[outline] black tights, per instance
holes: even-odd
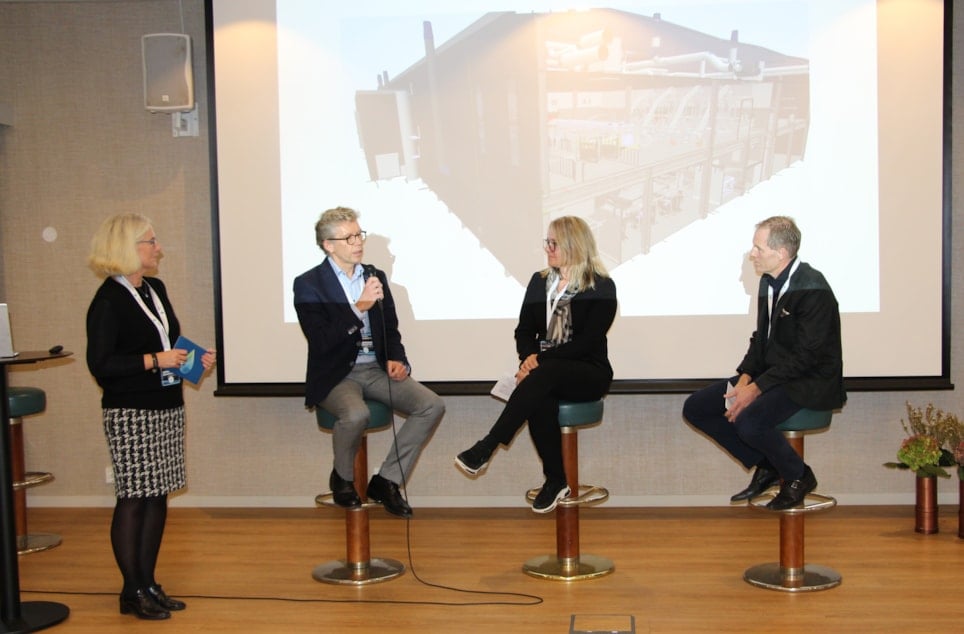
[[[167,495],[162,496],[121,498],[116,500],[111,527],[111,544],[116,561],[123,576],[122,595],[131,596],[138,590],[155,584],[154,573],[166,521],[167,509]]]

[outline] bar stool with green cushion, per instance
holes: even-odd
[[[29,534],[27,527],[26,489],[46,483],[53,479],[52,474],[45,472],[26,472],[25,465],[24,443],[22,417],[45,411],[46,401],[45,392],[41,389],[33,387],[8,387],[8,408],[10,420],[11,473],[12,477],[18,553],[22,555],[42,551],[55,547],[61,543],[61,537],[55,534],[41,533]]]
[[[569,497],[559,501],[555,510],[556,532],[556,554],[531,558],[523,564],[523,571],[530,576],[558,580],[580,580],[602,576],[613,572],[615,566],[611,560],[593,555],[580,554],[579,541],[579,507],[584,504],[602,503],[610,494],[605,488],[589,485],[580,485],[578,473],[578,430],[601,423],[603,415],[603,400],[587,402],[575,402],[561,401],[559,405],[559,423],[561,428],[563,463],[571,493]],[[533,489],[527,492],[527,499],[531,504],[540,490]]]
[[[386,405],[374,400],[365,400],[371,416],[355,457],[353,479],[356,490],[363,503],[359,508],[345,508],[347,559],[332,561],[318,565],[311,573],[315,579],[322,582],[345,585],[361,585],[390,580],[404,573],[404,565],[396,560],[384,558],[372,558],[370,552],[369,519],[368,508],[379,505],[367,501],[366,493],[368,478],[367,433],[391,425],[394,412]],[[338,418],[320,407],[315,410],[319,428],[332,431]],[[315,503],[327,506],[335,506],[330,492],[317,495]]]
[[[771,491],[749,501],[752,508],[780,514],[780,561],[753,566],[745,571],[744,578],[750,584],[764,588],[789,592],[801,592],[828,589],[841,584],[841,575],[829,567],[804,563],[804,520],[806,514],[831,509],[837,504],[834,498],[814,493],[809,494],[802,505],[782,511],[771,511],[764,506],[775,496]],[[800,457],[804,457],[804,435],[828,431],[831,421],[832,411],[802,409],[777,427],[788,439],[791,445]]]

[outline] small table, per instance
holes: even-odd
[[[0,634],[11,634],[37,631],[62,622],[69,615],[69,608],[61,603],[42,601],[20,602],[20,592],[17,541],[14,512],[13,483],[11,467],[11,450],[9,442],[8,381],[6,366],[39,362],[71,356],[72,352],[25,351],[16,356],[0,358],[0,430]]]

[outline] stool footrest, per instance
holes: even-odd
[[[803,505],[784,510],[776,511],[766,508],[766,504],[776,497],[776,493],[772,492],[767,492],[749,501],[748,505],[754,509],[773,513],[788,514],[792,515],[806,513],[823,511],[828,510],[836,506],[837,502],[835,498],[817,493],[811,493],[806,496]]]
[[[44,484],[53,480],[54,476],[50,473],[46,472],[26,472],[23,480],[13,482],[13,489],[18,490],[32,487]]]
[[[315,501],[317,505],[341,509],[348,511],[353,511],[370,508],[381,507],[382,504],[371,501],[364,501],[361,506],[348,508],[336,504],[333,500],[333,492],[326,492],[316,496]]]
[[[574,497],[571,493],[568,497],[561,499],[556,503],[560,506],[575,506],[585,504],[595,504],[600,503],[608,499],[609,495],[609,491],[605,488],[593,485],[580,485],[578,493]],[[534,502],[541,488],[527,490],[526,499],[530,504]]]
[[[25,535],[20,535],[16,537],[18,555],[24,555],[48,550],[60,545],[63,542],[61,536],[56,534],[42,533],[32,533]]]

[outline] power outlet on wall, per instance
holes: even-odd
[[[114,484],[114,474],[111,466],[105,466],[105,484]]]

